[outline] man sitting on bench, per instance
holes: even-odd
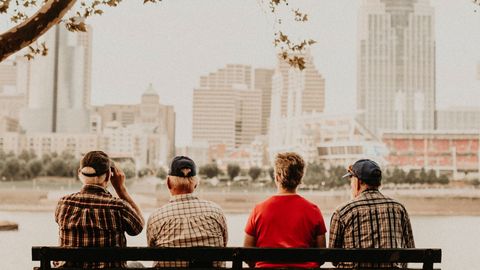
[[[63,247],[126,247],[125,232],[132,236],[137,235],[143,230],[144,220],[139,208],[129,195],[125,186],[125,176],[121,169],[115,166],[106,153],[99,151],[91,151],[85,155],[81,161],[78,176],[84,184],[80,192],[65,196],[58,203],[55,214],[55,219],[59,227],[59,244]],[[71,262],[55,262],[55,266],[93,268],[126,267],[126,262],[86,262],[75,264]],[[112,196],[107,189],[108,182],[111,182],[119,198]]]
[[[172,160],[170,171],[166,182],[171,195],[169,203],[158,209],[149,217],[147,224],[147,236],[148,246],[153,247],[194,247],[198,246],[223,247],[227,246],[227,230],[226,219],[222,209],[216,204],[209,201],[201,200],[192,194],[197,186],[198,182],[195,164],[190,158],[183,156],[177,156]],[[207,264],[189,265],[184,261],[178,261],[164,262],[160,261],[155,263],[155,267],[212,267],[212,263]],[[225,263],[218,262],[214,262],[213,267],[221,267]]]

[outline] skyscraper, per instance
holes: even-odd
[[[74,33],[67,31],[63,26],[56,26],[46,33],[44,38],[50,53],[44,57],[39,56],[30,62],[30,71],[24,80],[28,81],[27,88],[28,107],[22,111],[20,121],[22,128],[29,132],[44,132],[77,133],[87,132],[89,125],[89,117],[91,82],[91,29],[85,33],[80,32]]]
[[[427,0],[363,0],[360,8],[358,28],[357,95],[357,108],[360,114],[360,121],[364,123],[366,127],[376,133],[382,130],[422,130],[435,128],[435,44],[434,11]]]
[[[303,56],[305,60],[305,69],[301,71],[292,67],[287,63],[280,59],[276,70],[272,80],[272,91],[269,139],[269,144],[270,158],[273,158],[277,150],[286,151],[285,145],[290,145],[290,150],[303,152],[295,148],[297,142],[296,139],[302,137],[302,128],[303,119],[324,111],[325,105],[325,80],[315,67],[313,61],[311,54],[307,51]]]
[[[194,142],[208,142],[209,146],[220,145],[225,145],[228,151],[245,144],[249,144],[253,141],[255,136],[261,134],[262,98],[262,91],[252,88],[252,70],[250,66],[242,65],[227,65],[226,67],[208,75],[200,78],[200,86],[193,93],[193,121],[192,138]]]
[[[255,69],[254,74],[255,74],[254,83],[254,88],[259,89],[262,93],[262,113],[261,134],[265,136],[268,132],[269,123],[271,107],[272,83],[272,78],[274,73],[274,69]]]

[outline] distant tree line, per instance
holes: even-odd
[[[0,181],[13,181],[33,179],[37,177],[47,176],[58,177],[77,177],[77,173],[79,168],[79,159],[68,151],[64,151],[60,154],[56,153],[45,154],[39,157],[32,151],[23,150],[20,154],[16,155],[12,152],[6,153],[2,150],[0,150]],[[132,161],[128,161],[117,164],[124,172],[127,179],[135,177],[137,174],[135,165]]]
[[[73,155],[67,151],[65,151],[59,154],[57,153],[45,154],[39,157],[32,151],[23,150],[20,154],[16,155],[12,152],[6,153],[0,149],[0,179],[4,181],[12,181],[32,179],[41,176],[75,177],[79,166],[79,160]]]
[[[312,162],[307,165],[306,171],[303,180],[303,184],[310,189],[328,189],[337,188],[342,186],[349,185],[349,181],[341,177],[347,172],[345,166],[331,166],[327,168],[321,163]],[[260,178],[273,180],[274,169],[272,167],[265,169],[255,166],[243,170],[238,164],[227,164],[225,171],[218,167],[216,163],[210,163],[199,167],[199,175],[208,178],[212,178],[216,177],[232,181],[238,176],[244,176],[249,177],[250,182],[254,182]],[[438,176],[434,170],[427,171],[423,169],[419,171],[415,170],[405,171],[398,168],[385,170],[383,174],[382,184],[440,184],[444,185],[449,183],[449,178],[445,175]]]

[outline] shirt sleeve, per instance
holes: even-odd
[[[343,247],[344,225],[340,219],[337,211],[335,211],[332,216],[330,224],[329,243],[329,248],[343,248]]]
[[[138,235],[143,229],[143,223],[141,218],[128,203],[122,200],[123,204],[124,202],[124,206],[122,209],[122,227],[124,231],[128,234],[132,236]]]
[[[225,248],[227,246],[228,238],[228,230],[225,215],[222,213],[220,217],[220,223],[222,230],[223,237],[224,243]]]
[[[320,235],[324,235],[327,231],[323,216],[319,208],[317,206],[316,209],[316,222],[317,220],[316,229],[316,236]]]
[[[150,247],[155,247],[156,245],[155,240],[156,242],[156,237],[158,233],[157,227],[156,225],[154,215],[155,217],[155,213],[151,214],[148,220],[147,225],[146,231],[147,245]]]
[[[256,238],[257,237],[256,226],[256,206],[252,211],[247,221],[245,228],[245,233]]]
[[[415,248],[415,246],[412,229],[409,217],[407,212],[405,211],[403,223],[403,232],[405,243],[405,248]]]

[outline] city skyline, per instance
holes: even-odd
[[[196,86],[199,77],[230,63],[248,65],[255,69],[273,69],[276,64],[276,49],[272,46],[273,22],[269,10],[255,1],[245,1],[240,4],[233,0],[212,8],[186,0],[180,0],[146,7],[129,2],[107,11],[104,16],[95,17],[87,22],[93,24],[93,42],[92,105],[113,104],[130,104],[139,102],[142,88],[152,82],[159,91],[161,102],[175,106],[178,118],[182,125],[177,125],[177,146],[183,146],[191,144],[193,90]],[[297,29],[301,37],[312,37],[319,42],[312,47],[311,52],[318,70],[326,78],[325,112],[330,113],[351,113],[356,111],[356,73],[358,24],[357,17],[361,4],[370,1],[311,1],[291,2],[309,13],[310,22]],[[480,90],[478,76],[480,53],[474,48],[480,41],[480,31],[474,31],[468,26],[479,22],[478,7],[467,1],[455,3],[445,0],[427,1],[434,8],[435,18],[436,54],[436,109],[469,107],[478,108],[476,96]],[[112,20],[119,19],[119,15],[124,23],[121,29],[111,28]],[[156,26],[155,22],[162,22],[160,27],[145,28],[146,24]],[[213,16],[208,20],[198,20],[204,14]],[[246,14],[250,20],[239,22]],[[140,23],[134,19],[140,17],[146,18]],[[344,16],[339,19],[337,15],[340,11]],[[152,41],[147,43],[143,42],[144,38]],[[286,31],[290,26],[284,24]],[[265,129],[262,123],[262,134]]]
[[[177,125],[177,145],[188,145],[191,141],[191,115],[192,94],[200,76],[229,64],[241,64],[250,65],[254,68],[274,68],[276,59],[275,50],[272,44],[273,24],[268,9],[262,10],[256,1],[245,1],[241,3],[234,1],[209,5],[186,1],[167,2],[147,7],[133,3],[125,3],[90,21],[94,27],[93,93],[92,104],[127,103],[139,98],[144,83],[153,82],[157,89],[163,102],[174,105],[181,125]],[[356,61],[357,15],[361,1],[307,1],[291,3],[304,8],[310,15],[310,21],[301,34],[313,38],[319,42],[312,47],[312,53],[317,67],[326,80],[326,111],[350,112],[356,109]],[[476,80],[476,68],[480,54],[474,46],[480,43],[480,32],[470,25],[480,24],[480,16],[475,10],[479,8],[468,1],[454,3],[445,0],[429,1],[435,10],[436,48],[437,109],[452,106],[478,106],[472,95],[480,92],[480,81]],[[123,23],[122,29],[112,29],[112,24],[120,19]],[[146,27],[149,25],[158,25],[158,27]],[[209,16],[209,20],[201,19]],[[337,16],[341,11],[343,16]]]

